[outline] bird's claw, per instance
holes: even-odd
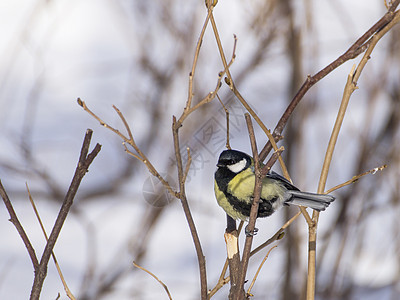
[[[258,230],[258,228],[254,228],[252,231],[248,229],[248,224],[245,228],[245,232],[246,236],[250,237],[251,236],[255,236],[257,234]]]

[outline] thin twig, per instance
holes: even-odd
[[[187,98],[187,100],[186,105],[184,109],[184,112],[190,109],[192,105],[191,104],[193,97],[193,81],[197,64],[198,59],[205,32],[206,29],[209,22],[210,14],[211,16],[213,7],[210,7],[209,9],[200,34],[197,43],[194,57],[191,71],[189,75],[188,100]]]
[[[200,274],[201,296],[201,300],[206,300],[208,292],[207,289],[207,283],[206,266],[205,259],[199,237],[197,231],[189,206],[187,199],[185,190],[185,186],[183,166],[182,159],[180,151],[179,134],[179,129],[181,125],[178,124],[175,116],[173,116],[172,128],[176,161],[178,173],[179,189],[178,195],[189,227],[195,248],[197,256]]]
[[[212,298],[216,293],[219,290],[226,284],[230,282],[230,276],[226,276],[228,277],[223,277],[219,279],[216,285],[213,289],[209,291],[208,296],[210,298]],[[228,265],[228,261],[227,259],[225,263],[227,267]]]
[[[27,235],[18,218],[16,214],[9,198],[0,180],[0,194],[7,209],[10,216],[10,217],[9,221],[14,224],[27,250],[31,260],[35,272],[37,271],[39,264],[35,251]]]
[[[279,152],[278,158],[283,174],[285,178],[292,182],[288,171],[286,165],[283,160]],[[264,132],[265,132],[268,138],[268,139],[277,154],[278,150],[282,148],[282,152],[285,149],[282,147],[278,149],[277,145],[271,133],[270,134],[270,130],[266,129],[265,125],[262,123],[263,124],[265,128]],[[312,220],[305,207],[301,206],[299,206],[300,211],[303,215],[306,221],[309,225],[312,224]],[[269,164],[267,162],[267,165],[261,170],[261,174],[264,176],[269,172],[270,168],[271,167],[268,168]]]
[[[348,77],[342,100],[335,123],[328,145],[322,169],[317,192],[322,193],[324,192],[327,178],[334,150],[338,137],[344,118],[345,113],[352,93],[357,89],[357,82],[365,66],[368,61],[373,50],[380,39],[396,24],[400,21],[400,11],[395,12],[397,13],[389,12],[390,20],[373,32],[373,36],[368,42],[368,48],[356,69],[354,65]],[[314,223],[313,226],[309,226],[308,276],[307,279],[307,300],[313,300],[315,296],[315,278],[316,256],[316,244],[317,226],[320,213],[314,210],[312,218]]]
[[[231,89],[235,95],[250,114],[267,135],[269,131],[265,125],[261,120],[256,113],[245,100],[239,92],[235,85],[229,69],[231,63],[227,63],[225,55],[219,35],[217,27],[213,15],[211,15],[210,19],[219,51],[221,59],[223,63],[227,77],[226,82]],[[236,35],[235,37],[235,43],[237,40]],[[233,54],[232,59],[236,58]],[[236,49],[236,43],[233,48]]]
[[[252,204],[250,212],[249,221],[247,226],[247,230],[252,233],[255,229],[255,225],[258,213],[259,201],[261,196],[262,180],[260,166],[256,141],[253,127],[250,115],[246,112],[245,116],[253,155],[254,163],[255,182],[253,198]],[[242,299],[243,295],[245,278],[246,276],[253,238],[253,234],[248,234],[246,237],[245,243],[242,256],[240,273],[239,274],[238,288],[236,291],[235,299],[239,300]]]
[[[333,187],[325,192],[325,194],[329,194],[338,189],[356,182],[362,177],[369,174],[375,175],[377,173],[375,172],[381,171],[387,167],[387,165],[383,165],[383,166],[378,167],[370,170],[358,175],[354,176],[350,179],[345,182],[334,187]]]
[[[53,250],[51,254],[56,267],[58,273],[64,287],[64,289],[67,295],[71,300],[75,300],[76,299],[69,288],[62,273],[61,269],[59,265],[55,255]],[[48,241],[48,237],[41,219],[31,194],[27,183],[26,182],[26,186],[30,202],[38,221],[42,231],[46,240],[46,242]]]
[[[357,88],[353,80],[355,67],[354,65],[348,77],[342,100],[335,123],[326,152],[319,183],[317,193],[323,193],[324,191],[329,169],[337,139],[340,131],[346,110],[352,93]],[[307,287],[307,300],[312,300],[315,298],[316,256],[316,248],[317,228],[319,216],[319,212],[313,210],[312,224],[309,224],[308,231],[308,264]]]
[[[226,134],[227,134],[226,141],[226,147],[227,149],[231,149],[230,143],[229,128],[229,111],[225,106],[220,98],[218,94],[217,93],[217,98],[221,104],[225,112],[226,118],[226,129],[227,127]]]
[[[216,96],[218,92],[221,87],[222,79],[225,73],[229,71],[229,68],[233,63],[234,62],[236,55],[235,53],[237,40],[235,36],[233,51],[231,59],[229,63],[224,66],[224,70],[220,72],[219,71],[218,78],[215,89],[211,92],[206,95],[205,97],[192,107],[185,107],[185,108],[182,114],[176,123],[180,126],[187,117],[196,110],[202,106],[212,101]]]
[[[112,106],[117,113],[120,118],[122,121],[128,133],[129,139],[135,146],[136,144],[134,141],[134,140],[130,127],[122,113],[115,105],[112,105]]]
[[[73,201],[84,175],[88,172],[88,168],[101,149],[101,145],[97,143],[92,152],[88,154],[88,152],[93,131],[89,129],[86,132],[80,155],[79,161],[76,168],[75,173],[68,191],[65,197],[47,243],[45,247],[38,267],[36,271],[30,297],[31,300],[35,300],[39,299],[42,288],[47,272],[47,268],[50,257],[60,232],[66,218],[73,203]]]
[[[134,157],[145,164],[150,173],[158,179],[173,197],[178,197],[177,193],[165,179],[159,173],[146,156],[135,143],[131,130],[125,118],[122,113],[117,107],[113,105],[114,110],[115,110],[123,123],[128,133],[129,137],[126,136],[116,129],[104,121],[93,112],[89,109],[85,102],[78,97],[77,101],[80,106],[94,118],[104,127],[110,130],[119,136],[123,141],[123,145],[126,153]],[[126,144],[128,144],[137,152],[135,153],[129,150]]]
[[[269,255],[273,249],[277,247],[277,245],[276,245],[272,247],[271,248],[267,253],[260,264],[250,285],[247,291],[247,295],[248,297],[252,296],[250,292],[251,292],[252,287],[253,287],[258,276],[261,270],[261,269],[269,256]]]
[[[373,35],[381,30],[390,22],[395,18],[395,14],[393,13],[399,4],[400,0],[396,0],[385,15],[379,20],[358,39],[347,51],[313,76],[307,76],[305,81],[292,100],[278,122],[273,132],[273,136],[276,138],[280,136],[290,117],[296,107],[310,88],[334,70],[349,60],[353,59],[366,50],[369,46],[371,41],[370,39]],[[268,141],[260,153],[260,159],[264,160],[272,149],[271,145]]]
[[[186,180],[188,173],[190,169],[190,166],[192,161],[192,157],[190,152],[190,148],[188,147],[186,148],[187,152],[188,158],[185,169],[183,179],[184,182],[186,182]]]
[[[269,245],[275,241],[282,239],[284,235],[284,230],[295,220],[300,216],[301,212],[299,210],[298,213],[295,215],[282,226],[272,237],[265,242],[254,249],[250,252],[250,257],[251,257]],[[227,284],[230,280],[230,276],[225,277],[228,265],[228,259],[227,259],[222,270],[218,281],[215,287],[210,291],[209,296],[212,297],[223,285]],[[242,220],[239,226],[238,232],[240,232],[244,223]]]
[[[79,98],[77,98],[77,103],[88,113],[100,123],[100,125],[112,131],[119,136],[125,141],[128,143],[129,142],[129,138],[128,138],[121,133],[121,132],[109,125],[105,122],[89,109],[84,101]]]
[[[280,240],[283,236],[284,230],[294,221],[301,215],[301,212],[299,210],[295,215],[284,224],[272,237],[260,245],[256,248],[251,251],[251,256],[252,256],[257,253],[264,248],[272,243],[277,240]]]
[[[166,292],[170,300],[172,300],[172,297],[167,286],[154,274],[148,270],[143,267],[142,267],[139,265],[134,261],[133,260],[133,265],[138,268],[144,271],[150,275],[162,285]]]
[[[269,130],[255,112],[250,106],[238,90],[235,85],[229,69],[231,64],[227,64],[226,58],[223,49],[214,17],[211,14],[210,19],[219,51],[221,59],[225,69],[227,75],[226,82],[233,92],[237,98],[262,129],[265,133],[270,141],[271,141],[275,151],[279,150],[274,139]],[[286,167],[281,157],[278,156],[281,166],[282,170],[283,170],[285,175],[289,175],[288,174]],[[234,49],[233,53],[235,52],[237,38],[234,36],[235,40]],[[263,171],[263,174],[266,175],[266,171]],[[232,59],[235,57],[234,53]],[[263,169],[266,170],[267,168]]]

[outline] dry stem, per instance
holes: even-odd
[[[133,265],[136,267],[144,271],[150,275],[162,285],[166,292],[170,300],[172,300],[172,297],[167,286],[154,274],[145,268],[138,265],[134,260]]]
[[[251,292],[252,287],[253,287],[258,276],[261,270],[261,269],[269,256],[269,255],[273,249],[277,247],[277,245],[276,245],[272,247],[271,248],[267,253],[260,264],[258,268],[250,285],[247,291],[247,297],[252,296],[250,292]]]
[[[400,10],[395,13],[389,12],[391,20],[382,27],[380,27],[378,32],[374,33],[372,37],[368,42],[368,48],[356,69],[354,65],[348,77],[342,100],[327,149],[322,169],[317,192],[323,194],[325,187],[330,165],[335,147],[349,101],[352,94],[357,88],[357,82],[365,66],[368,61],[373,50],[378,42],[393,26],[399,22],[400,18]],[[313,222],[309,227],[309,243],[307,289],[307,300],[313,300],[315,297],[315,278],[316,256],[316,244],[317,226],[320,213],[314,210],[312,218]],[[396,1],[398,6],[399,1]]]
[[[10,216],[9,222],[10,221],[15,226],[27,250],[31,260],[35,272],[37,271],[39,264],[35,251],[28,237],[17,216],[15,212],[11,202],[7,194],[5,189],[2,184],[0,179],[0,194],[3,199],[3,201]]]
[[[353,59],[366,50],[371,42],[371,37],[376,33],[378,33],[388,25],[395,17],[398,13],[393,13],[399,4],[400,0],[396,0],[392,4],[388,12],[369,29],[343,54],[334,61],[312,76],[309,75],[290,103],[277,124],[273,132],[275,139],[279,138],[291,115],[301,100],[311,87],[341,65],[349,60]],[[271,150],[271,143],[267,143],[260,153],[260,159],[263,161]]]
[[[67,295],[71,300],[75,300],[76,299],[70,290],[66,282],[59,265],[55,255],[53,251],[52,252],[52,257],[56,267],[58,273],[64,287],[64,289]],[[38,221],[46,241],[47,242],[48,241],[48,237],[41,219],[31,194],[27,183],[26,182],[26,186],[30,202]]]
[[[86,132],[80,155],[79,161],[76,168],[75,173],[68,191],[65,197],[62,205],[45,247],[38,267],[35,273],[34,282],[32,287],[30,299],[39,299],[42,288],[47,272],[47,266],[52,252],[65,220],[73,203],[74,198],[76,194],[80,184],[90,165],[101,149],[101,145],[97,143],[92,152],[88,154],[92,134],[92,130],[88,129]]]

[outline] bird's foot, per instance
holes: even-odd
[[[257,234],[258,230],[258,228],[254,228],[252,231],[248,229],[248,224],[245,228],[245,232],[246,236],[255,236]]]

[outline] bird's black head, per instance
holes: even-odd
[[[246,169],[251,165],[252,161],[250,156],[245,153],[235,150],[224,150],[220,155],[218,162],[217,167],[222,168],[228,168],[231,172],[236,173],[238,173]]]

